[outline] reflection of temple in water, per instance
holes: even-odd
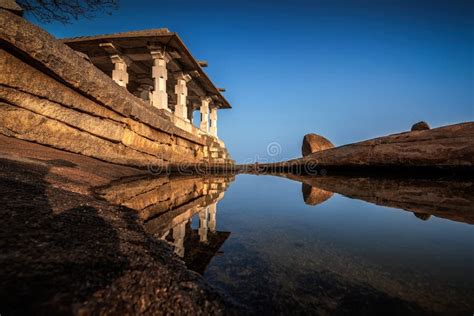
[[[192,229],[193,216],[196,213],[190,213],[191,217],[176,225],[164,233],[161,237],[171,243],[174,247],[175,253],[183,259],[189,268],[202,274],[210,261],[218,251],[219,249],[229,236],[231,232],[216,231],[216,223],[217,201],[210,205],[201,209],[194,218],[198,220],[198,229]],[[223,193],[220,193],[219,200],[223,197]]]
[[[224,194],[222,191],[219,195],[216,201],[209,205],[204,207],[196,212],[187,212],[187,216],[180,222],[176,224],[165,232],[161,237],[171,243],[174,247],[176,254],[182,258],[190,269],[200,273],[204,273],[205,268],[231,233],[229,232],[216,231],[216,222],[217,202],[223,198]],[[191,224],[193,220],[194,215],[197,215],[198,225],[198,229],[193,229]],[[159,218],[154,220],[160,220]]]
[[[234,176],[165,176],[163,177],[143,178],[123,180],[98,190],[99,194],[110,202],[128,207],[136,210],[144,223],[145,230],[156,237],[167,241],[174,246],[175,253],[183,259],[189,268],[202,274],[210,261],[231,233],[218,231],[216,220],[218,202],[223,198],[229,183],[234,180]],[[193,229],[191,225],[193,220],[198,220],[198,229]]]

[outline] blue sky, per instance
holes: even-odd
[[[465,121],[474,121],[474,1],[361,1],[277,1],[205,1],[127,1],[121,0],[119,9],[110,16],[101,15],[92,20],[80,20],[68,25],[48,24],[42,26],[58,38],[164,27],[178,33],[197,59],[209,61],[209,66],[206,70],[216,85],[227,89],[226,96],[234,109],[219,111],[218,132],[237,161],[288,159],[299,156],[303,135],[312,132],[320,134],[339,145],[409,129],[414,122],[425,120],[433,127]],[[275,157],[267,155],[267,145],[273,142],[280,144],[281,153]]]

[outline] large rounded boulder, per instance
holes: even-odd
[[[313,134],[308,134],[304,136],[302,146],[302,153],[303,157],[313,153],[332,148],[334,148],[334,146],[329,140],[322,136],[315,134],[311,133]]]
[[[417,131],[426,130],[430,130],[430,127],[427,122],[423,121],[421,121],[412,125],[411,131]]]

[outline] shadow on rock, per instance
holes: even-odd
[[[82,302],[97,290],[105,287],[120,275],[128,264],[127,258],[121,255],[117,235],[113,227],[99,215],[97,209],[87,205],[83,196],[49,187],[44,180],[49,168],[38,165],[28,165],[4,161],[0,181],[0,193],[2,204],[0,211],[2,217],[0,242],[2,251],[0,276],[1,282],[2,311],[7,314],[18,313],[46,312],[70,313],[72,304]],[[57,207],[54,212],[47,195],[55,195],[54,202]],[[71,203],[79,206],[68,208]]]
[[[46,180],[51,163],[28,163],[9,160],[0,160],[0,197],[2,205],[0,209],[0,246],[2,250],[0,258],[0,312],[6,315],[25,314],[154,314],[165,312],[179,314],[217,314],[228,313],[230,308],[217,292],[204,282],[200,276],[186,269],[183,262],[176,258],[168,245],[146,233],[135,213],[127,208],[114,206],[91,196],[78,194],[53,187]]]

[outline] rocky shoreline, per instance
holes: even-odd
[[[110,164],[86,157],[3,136],[0,139],[0,196],[3,204],[0,238],[2,253],[0,257],[1,309],[6,315],[23,314],[135,314],[139,313],[152,314],[172,313],[181,314],[233,314],[233,304],[214,290],[198,274],[188,270],[167,243],[145,232],[140,220],[134,211],[122,206],[114,206],[93,196],[90,190],[92,186],[104,184],[112,177],[119,178],[144,171]]]
[[[368,175],[388,173],[395,174],[405,174],[413,176],[424,174],[452,174],[470,176],[474,173],[474,122],[466,122],[426,130],[427,125],[420,127],[416,123],[411,131],[399,133],[335,147],[324,137],[314,134],[308,134],[303,138],[302,153],[303,157],[281,162],[247,165],[238,165],[234,168],[240,172],[255,173],[272,173],[289,172],[297,174],[317,175],[329,171],[333,174],[337,173],[347,175],[353,173]]]

